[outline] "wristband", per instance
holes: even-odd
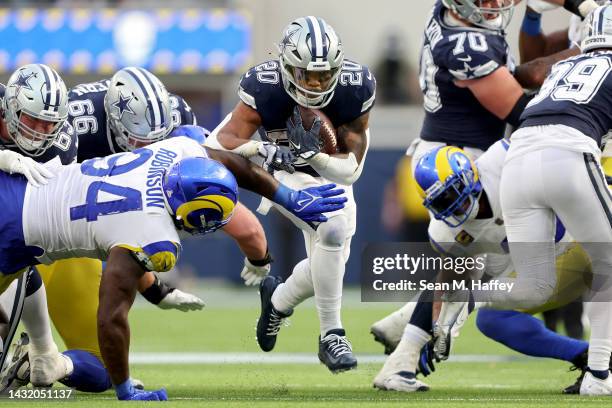
[[[279,186],[273,197],[273,201],[278,204],[286,208],[290,204],[291,197],[294,191],[283,184],[279,184]]]
[[[165,282],[161,281],[157,275],[155,275],[155,280],[153,284],[148,288],[140,294],[149,302],[153,304],[157,305],[170,293],[175,289],[166,284]]]
[[[267,248],[265,258],[258,260],[254,260],[247,258],[250,263],[254,266],[258,267],[262,267],[267,265],[273,262],[273,259]]]
[[[521,31],[530,36],[537,36],[541,34],[542,30],[541,21],[542,15],[531,10],[527,10],[524,17],[521,28]]]

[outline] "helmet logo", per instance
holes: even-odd
[[[121,120],[123,113],[126,111],[133,115],[136,113],[132,110],[132,109],[129,104],[132,99],[133,99],[132,96],[123,97],[125,96],[120,92],[119,94],[119,98],[112,106],[116,107],[119,111],[119,118],[117,119]]]
[[[16,88],[15,92],[15,96],[18,96],[22,88],[25,88],[29,90],[33,90],[29,82],[32,77],[36,78],[36,73],[31,72],[33,73],[25,74],[25,76],[23,71],[20,71],[17,80],[10,86],[14,86]]]
[[[294,38],[297,32],[301,29],[298,27],[292,30],[287,32],[280,45],[281,47],[281,51],[290,46],[294,49],[298,48]]]

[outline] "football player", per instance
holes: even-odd
[[[68,115],[67,104],[68,100],[66,87],[57,72],[44,64],[30,64],[19,68],[10,77],[6,86],[0,85],[1,108],[0,127],[0,168],[11,173],[23,173],[34,187],[46,183],[52,174],[36,161],[44,162],[56,157],[64,164],[72,162],[76,154],[76,144],[70,136],[58,137]],[[48,385],[67,374],[69,367],[69,361],[59,353],[52,339],[47,309],[45,288],[36,269],[31,269],[26,276],[17,283],[19,296],[13,301],[13,297],[6,296],[3,302],[9,315],[22,313],[23,320],[26,330],[31,333],[31,380],[36,385]],[[7,320],[3,322],[4,347],[0,347],[0,367],[4,361],[19,319],[13,319],[13,324]],[[10,247],[13,238],[9,237],[1,246]],[[23,216],[19,214],[15,216],[20,220]],[[7,228],[4,222],[2,229]]]
[[[539,88],[553,63],[578,53],[578,49],[569,49],[516,66],[510,54],[504,31],[510,21],[516,0],[438,0],[432,10],[425,27],[420,63],[420,82],[424,97],[425,118],[420,135],[409,147],[407,155],[412,156],[413,170],[421,156],[434,147],[448,145],[461,147],[474,159],[503,136],[506,124],[517,127],[521,113],[530,99],[522,88],[532,89]],[[585,16],[598,5],[592,0],[574,0],[565,2],[566,7],[573,12]]]
[[[553,63],[568,56],[577,54],[579,50],[574,48],[547,55],[538,54],[536,59],[534,52],[523,49],[530,57],[517,67],[509,52],[504,30],[510,20],[515,2],[511,0],[437,0],[425,25],[420,61],[420,82],[424,97],[425,117],[420,136],[413,141],[406,154],[411,157],[412,174],[420,158],[433,148],[446,145],[460,147],[474,160],[496,141],[503,137],[506,125],[517,126],[521,113],[531,98],[522,88],[539,88]],[[370,331],[383,343],[389,352],[389,344],[397,344],[407,321],[412,313],[415,302],[409,302],[404,307],[374,324]],[[565,7],[576,14],[586,15],[598,5],[591,0],[565,1]],[[550,52],[568,48],[567,41],[563,47],[556,43],[550,46]],[[538,29],[525,24],[521,30],[534,34]]]
[[[314,294],[320,325],[319,358],[333,373],[356,368],[357,362],[342,324],[340,314],[343,276],[350,249],[350,242],[356,227],[356,206],[352,192],[352,184],[360,177],[369,143],[369,113],[375,101],[375,79],[367,67],[345,58],[341,41],[331,26],[320,18],[308,16],[294,19],[284,31],[277,59],[264,62],[248,70],[241,79],[238,93],[240,100],[234,109],[207,139],[207,145],[227,149],[246,157],[264,156],[266,163],[273,169],[275,178],[293,187],[318,186],[331,181],[345,186],[348,203],[343,210],[330,215],[328,222],[320,226],[304,223],[281,209],[304,234],[307,257],[295,266],[290,277],[283,283],[276,277],[265,278],[260,287],[262,307],[257,327],[257,341],[262,350],[269,351],[273,349],[283,319],[291,315],[296,306]],[[321,110],[332,122],[337,134],[339,152],[335,154],[321,153],[318,130],[322,122],[317,118],[310,131],[303,128],[298,107]],[[269,201],[264,201],[259,208],[265,214],[271,206]],[[257,132],[263,140],[250,140]]]
[[[612,29],[602,22],[612,19],[612,6],[602,6],[587,17],[587,33],[581,44],[582,55],[557,63],[539,93],[528,106],[521,118],[522,125],[512,136],[512,144],[507,155],[501,179],[501,206],[505,219],[510,251],[517,273],[515,288],[511,293],[496,298],[494,304],[519,305],[524,307],[541,301],[535,294],[545,297],[552,292],[555,280],[553,268],[554,248],[551,244],[554,215],[560,218],[574,238],[583,245],[591,260],[593,272],[593,288],[589,294],[590,306],[587,312],[591,325],[588,359],[588,370],[582,381],[580,393],[584,395],[612,395],[612,379],[609,375],[609,360],[612,349],[610,312],[612,312],[609,284],[612,255],[609,246],[612,241],[612,201],[600,164],[600,146],[603,138],[612,126],[612,118],[607,108],[612,101]],[[437,352],[446,352],[446,343],[443,339],[456,316],[460,302],[450,301],[444,303],[434,332],[439,336],[436,341]],[[487,294],[475,293],[475,299],[489,307],[492,300]]]
[[[469,257],[486,256],[485,270],[473,273],[481,280],[510,276],[515,269],[508,254],[504,219],[500,208],[499,187],[502,168],[509,144],[506,139],[497,142],[474,162],[460,149],[453,147],[437,147],[422,157],[416,168],[416,179],[419,193],[424,200],[424,206],[435,215],[429,225],[428,232],[431,243],[443,257]],[[559,335],[545,328],[539,320],[527,314],[516,311],[495,311],[488,309],[480,309],[476,323],[483,333],[517,351],[533,356],[554,358],[570,362],[582,370],[586,365],[587,343]],[[394,349],[374,381],[374,386],[381,389],[409,392],[427,390],[429,386],[415,378],[417,370],[426,375],[434,368],[430,349],[426,347],[420,359],[419,354],[429,340],[435,313],[431,293],[424,292],[402,334],[398,344],[389,345]],[[529,313],[539,312],[571,301],[586,290],[590,271],[588,258],[579,246],[570,242],[571,238],[562,225],[557,223],[555,232],[559,251],[557,262],[557,283],[554,295],[545,306]],[[456,324],[453,335],[457,334],[459,328]],[[461,312],[467,315],[468,309]]]
[[[75,135],[79,137],[78,152],[80,160],[111,154],[116,151],[129,151],[169,136],[171,132],[187,133],[202,144],[207,132],[199,127],[185,128],[180,124],[194,125],[196,120],[187,103],[178,96],[169,94],[156,76],[141,68],[128,67],[117,72],[111,79],[77,86],[69,92],[68,122],[60,136]],[[49,266],[38,266],[47,290],[50,315],[68,350],[63,353],[71,359],[72,369],[60,382],[81,391],[102,392],[112,387],[111,380],[101,360],[95,317],[98,309],[98,294],[102,272],[102,263],[94,258],[60,260]],[[248,284],[258,283],[269,270],[270,256],[267,252],[264,230],[254,216],[245,207],[238,205],[236,215],[224,229],[230,232],[247,256],[243,275]],[[197,297],[169,286],[149,271],[140,279],[139,290],[148,301],[162,308],[176,308],[183,311],[201,309],[204,303]],[[22,338],[14,355],[12,364],[3,379],[3,390],[25,385],[28,381],[27,362],[27,338]]]
[[[145,271],[167,271],[175,265],[180,249],[179,230],[195,234],[213,232],[229,222],[237,201],[236,177],[241,186],[264,195],[304,221],[323,222],[327,219],[322,213],[340,210],[346,201],[342,189],[334,189],[334,185],[317,186],[297,191],[279,183],[267,173],[236,154],[206,149],[193,139],[177,137],[135,151],[52,169],[57,174],[47,185],[36,189],[28,186],[23,178],[0,173],[3,234],[0,261],[0,287],[3,291],[8,284],[31,266],[40,262],[50,263],[60,259],[76,257],[92,257],[107,261],[99,290],[98,334],[102,357],[119,399],[165,400],[167,396],[164,389],[149,392],[136,390],[129,376],[128,360],[129,336],[128,312],[134,299],[139,280]],[[59,226],[64,233],[56,233]]]

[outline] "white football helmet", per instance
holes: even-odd
[[[604,5],[599,7],[589,14],[583,23],[583,38],[580,46],[582,53],[592,50],[602,48],[612,48],[612,5],[607,3]]]
[[[284,36],[279,46],[279,60],[281,68],[283,84],[286,91],[299,105],[311,108],[321,108],[327,105],[331,100],[341,72],[344,56],[343,48],[339,38],[331,26],[326,23],[323,19],[311,16],[296,18],[284,29]]]
[[[104,100],[104,104],[110,128],[114,134],[116,141],[120,148],[126,151],[158,141],[167,137],[171,131],[173,124],[169,94],[164,86],[157,77],[145,69],[136,67],[128,67],[120,70],[114,74],[110,81],[109,87]]]
[[[68,95],[66,87],[63,81],[55,70],[44,64],[28,64],[17,69],[8,80],[4,97],[2,101],[2,114],[7,126],[9,136],[22,152],[31,157],[40,156],[53,144],[68,116]],[[32,127],[32,121],[46,121],[51,127],[43,133],[38,126]]]
[[[453,11],[461,17],[473,25],[490,30],[504,30],[510,22],[514,11],[515,4],[515,0],[442,0],[443,5],[448,9]]]

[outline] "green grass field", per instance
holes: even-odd
[[[425,393],[407,394],[379,391],[372,388],[371,382],[381,363],[364,363],[356,370],[336,375],[331,374],[323,365],[291,363],[273,364],[250,363],[240,364],[228,363],[190,364],[164,363],[132,364],[132,376],[145,382],[148,388],[166,387],[173,406],[300,407],[304,406],[331,407],[382,407],[386,406],[457,407],[468,406],[499,407],[574,406],[580,403],[588,406],[609,405],[609,399],[562,396],[560,390],[575,380],[576,374],[568,372],[569,364],[549,360],[519,359],[515,361],[497,363],[449,362],[439,365],[435,374],[426,379],[433,390]],[[131,314],[133,356],[154,355],[158,353],[222,353],[226,356],[258,352],[254,331],[259,302],[256,291],[204,289],[201,294],[207,301],[208,307],[202,312],[186,313],[160,310],[138,302]],[[361,304],[352,291],[346,298],[343,321],[357,355],[381,354],[383,348],[373,341],[369,333],[369,325],[394,309],[393,304]],[[314,357],[317,350],[318,321],[312,303],[306,303],[296,310],[289,327],[282,328],[276,348],[272,355],[281,353],[299,356]],[[455,348],[455,354],[519,356],[478,334],[471,320],[466,325]],[[70,407],[104,407],[117,403],[113,392],[100,394],[79,393],[68,403]],[[20,406],[45,406],[63,404],[59,401],[21,401]]]

